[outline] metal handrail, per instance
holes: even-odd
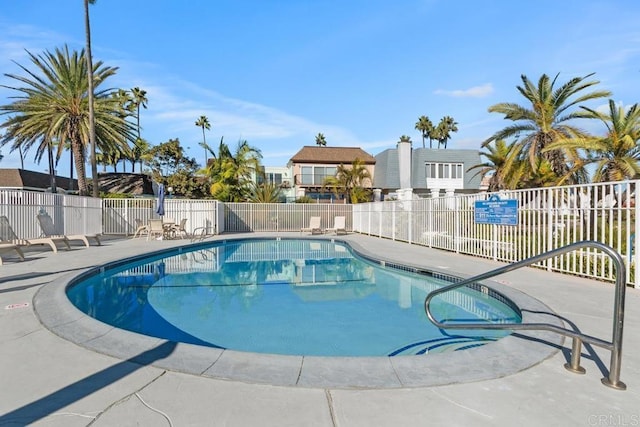
[[[621,364],[624,314],[626,267],[620,254],[610,247],[600,242],[594,241],[583,241],[574,243],[499,268],[433,291],[428,294],[425,300],[425,311],[429,319],[435,326],[445,329],[485,329],[500,330],[504,329],[517,330],[545,330],[558,333],[573,338],[571,362],[564,365],[567,370],[576,373],[585,373],[585,369],[580,366],[581,346],[583,341],[612,351],[608,377],[602,378],[601,382],[605,385],[618,390],[626,390],[626,385],[619,380]],[[430,302],[435,296],[478,281],[487,279],[501,274],[532,265],[537,262],[586,247],[596,248],[610,256],[615,266],[616,278],[615,282],[614,313],[612,338],[611,342],[547,323],[502,323],[498,324],[476,323],[454,324],[442,323],[436,320],[430,310]]]

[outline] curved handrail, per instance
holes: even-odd
[[[584,369],[579,366],[581,346],[582,341],[599,346],[611,351],[611,358],[608,378],[602,378],[602,383],[610,387],[622,390],[626,389],[626,385],[619,380],[621,363],[624,314],[624,307],[626,288],[626,267],[620,254],[610,247],[600,242],[594,241],[583,241],[574,243],[475,276],[430,292],[425,299],[425,311],[428,318],[435,326],[445,329],[499,329],[522,330],[545,330],[558,333],[573,338],[571,363],[564,366],[569,370],[578,373],[584,373]],[[528,266],[540,261],[573,251],[577,249],[588,247],[595,248],[607,254],[612,260],[615,266],[616,278],[614,305],[614,317],[612,338],[611,342],[547,323],[502,323],[498,324],[476,323],[452,324],[442,323],[435,319],[430,309],[430,303],[435,296],[458,288],[508,272]]]

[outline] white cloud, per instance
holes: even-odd
[[[492,83],[485,83],[487,84],[472,87],[468,89],[449,90],[445,90],[439,89],[434,92],[436,94],[449,96],[456,97],[461,97],[465,98],[470,97],[480,98],[485,97],[493,93],[494,89]]]

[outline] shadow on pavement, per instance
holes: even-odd
[[[77,401],[104,388],[134,372],[142,367],[169,356],[175,349],[177,343],[168,341],[158,346],[82,379],[61,389],[19,408],[0,416],[0,425],[29,425],[36,422]]]

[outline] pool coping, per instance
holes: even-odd
[[[376,389],[412,388],[474,382],[504,377],[532,367],[553,356],[562,348],[564,338],[556,333],[541,331],[519,332],[479,347],[447,353],[431,354],[427,356],[351,357],[287,356],[244,352],[173,342],[115,328],[90,317],[72,305],[65,292],[71,281],[95,269],[91,267],[62,277],[40,288],[34,297],[34,310],[43,326],[62,338],[92,351],[140,364],[148,364],[162,369],[213,378],[279,386],[315,388]],[[547,323],[563,326],[562,320],[546,305],[534,298],[494,280],[480,282],[512,300],[522,311],[523,323]],[[320,237],[349,245],[356,252],[369,258],[400,264],[396,261],[373,254],[355,242],[338,238]],[[213,241],[248,239],[244,236],[235,237],[221,236]],[[173,248],[147,252],[144,256],[174,251],[178,248]],[[431,268],[431,272],[457,277],[465,277]],[[204,243],[184,244],[188,248],[209,245],[212,241]],[[102,264],[111,265],[139,257],[135,256]],[[405,266],[420,269],[418,265],[400,263]]]

